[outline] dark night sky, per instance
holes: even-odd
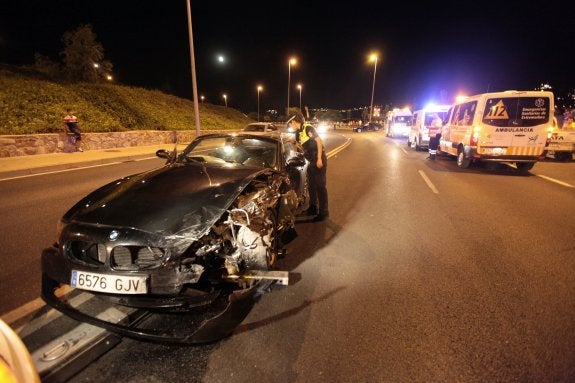
[[[212,103],[223,103],[222,93],[228,93],[228,105],[246,112],[256,111],[258,82],[265,87],[260,99],[262,108],[284,109],[287,97],[288,57],[295,55],[299,63],[291,71],[291,106],[298,106],[299,94],[294,86],[300,81],[303,85],[303,104],[312,107],[346,108],[370,105],[374,65],[368,62],[368,55],[373,49],[381,53],[376,75],[375,102],[417,106],[443,96],[449,101],[458,93],[470,94],[511,89],[528,90],[548,82],[557,93],[575,89],[575,1],[438,1],[421,4],[417,2],[359,1],[342,2],[326,1],[239,1],[191,0],[198,89]],[[84,23],[90,23],[105,51],[106,58],[114,64],[114,76],[121,84],[158,89],[191,99],[192,90],[185,0],[114,0],[67,0],[53,1],[21,0],[3,2],[0,6],[0,62],[15,64],[32,64],[35,51],[56,59],[62,48],[62,35]],[[222,65],[215,60],[219,53],[228,60]]]

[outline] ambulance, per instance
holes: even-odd
[[[391,137],[407,137],[409,132],[411,128],[412,120],[412,111],[408,108],[401,109],[395,108],[392,110],[387,112],[385,127],[386,131],[386,136]]]
[[[451,105],[429,105],[424,108],[426,109],[417,110],[413,112],[411,128],[408,137],[407,145],[417,151],[428,147],[429,143],[429,129],[436,113],[442,121],[446,121],[450,106]]]
[[[537,161],[544,159],[553,127],[554,105],[554,97],[552,92],[544,91],[506,91],[475,95],[458,102],[451,107],[447,122],[443,127],[438,150],[439,154],[445,154],[457,157],[457,165],[461,168],[467,168],[474,162],[492,161],[513,163],[520,172],[528,172]]]

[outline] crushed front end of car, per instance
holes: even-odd
[[[287,285],[288,273],[269,270],[281,252],[281,234],[294,226],[298,195],[286,185],[287,179],[281,172],[245,170],[232,172],[228,169],[210,169],[194,165],[182,166],[175,164],[157,170],[126,178],[107,185],[83,199],[64,216],[60,224],[58,243],[42,252],[42,297],[50,305],[71,317],[134,338],[155,341],[185,343],[203,343],[217,340],[230,334],[244,319],[259,296],[275,281]],[[62,285],[84,290],[111,304],[164,313],[182,313],[207,308],[223,296],[226,301],[224,307],[193,332],[175,333],[168,329],[145,329],[105,321],[71,306],[54,292]]]

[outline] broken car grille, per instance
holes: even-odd
[[[110,259],[110,266],[115,269],[120,270],[136,270],[156,268],[161,265],[165,253],[164,249],[155,247],[139,246],[116,246],[111,250]],[[76,259],[86,264],[96,266],[101,266],[105,264],[108,257],[105,245],[96,243],[92,243],[81,241],[70,241],[65,248],[67,256],[73,259]]]

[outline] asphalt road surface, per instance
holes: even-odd
[[[151,344],[125,339],[120,344],[72,379],[71,382],[252,382],[566,382],[575,381],[575,219],[575,163],[538,163],[527,176],[518,175],[511,167],[458,169],[453,159],[425,160],[426,154],[408,149],[403,140],[385,138],[381,131],[346,135],[354,139],[349,147],[328,160],[329,221],[311,224],[302,218],[297,226],[299,236],[289,245],[287,257],[278,262],[278,269],[290,271],[291,286],[276,288],[264,295],[231,337],[209,345],[188,347]],[[22,242],[32,242],[36,234],[25,231],[32,228],[35,220],[27,214],[12,214],[15,225],[21,218],[26,228],[3,239],[2,263],[18,264],[25,254]],[[43,191],[69,206],[74,198],[66,193],[66,183]],[[53,214],[47,203],[38,203],[30,210],[38,216]],[[6,275],[3,270],[2,286],[29,274]],[[31,268],[35,261],[31,258],[20,269]],[[80,194],[85,194],[92,185],[85,184]],[[10,194],[0,189],[2,201]],[[11,204],[1,202],[2,212]],[[3,234],[10,224],[2,222]]]

